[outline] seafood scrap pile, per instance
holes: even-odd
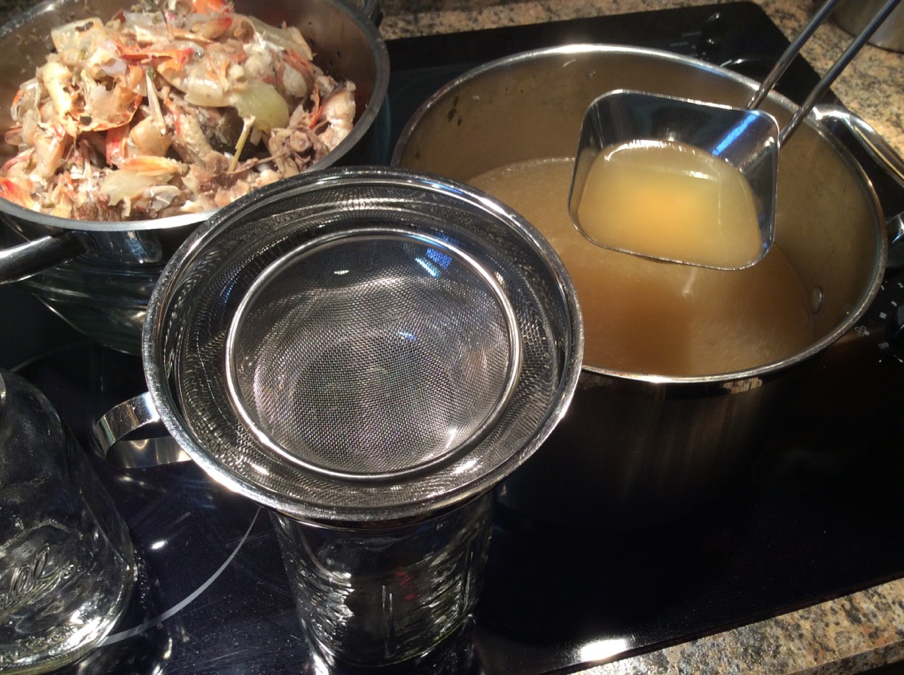
[[[19,152],[0,169],[0,196],[30,209],[65,218],[104,221],[132,220],[201,212],[222,206],[255,188],[301,172],[338,145],[352,129],[355,114],[354,83],[334,80],[314,64],[312,50],[297,28],[270,26],[251,16],[239,14],[221,0],[169,0],[165,6],[121,11],[106,23],[94,17],[51,30],[54,50],[32,78],[21,85],[11,108],[13,123],[5,138]]]

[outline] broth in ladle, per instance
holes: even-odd
[[[581,193],[576,215],[584,232],[595,242],[608,248],[664,259],[726,269],[746,267],[761,258],[763,246],[752,190],[743,174],[731,164],[703,150],[675,141],[632,141],[607,147],[592,161]]]
[[[795,271],[776,244],[761,262],[744,270],[724,271],[657,261],[603,249],[584,238],[571,222],[567,206],[573,158],[557,158],[522,162],[491,170],[468,182],[510,205],[541,231],[561,257],[573,279],[584,317],[585,333],[584,365],[631,373],[670,376],[697,376],[736,372],[789,357],[811,344],[815,336],[806,294]]]

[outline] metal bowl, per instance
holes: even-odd
[[[177,246],[214,211],[148,220],[109,223],[66,219],[33,212],[0,198],[0,245],[0,283],[18,281],[77,329],[113,349],[137,354],[146,306],[155,281]],[[371,18],[380,7],[359,9],[343,0],[275,0],[264,5],[247,0],[235,0],[235,10],[274,24],[284,23],[298,27],[313,46],[317,64],[330,74],[356,82],[357,119],[353,130],[341,144],[312,168],[321,169],[337,163],[360,163],[386,143],[374,126],[387,91],[389,72],[388,52]],[[9,106],[21,83],[32,76],[52,48],[49,37],[53,27],[94,15],[106,20],[119,10],[135,4],[130,0],[47,0],[0,27],[0,50],[18,57],[0,62],[0,129],[10,125]],[[13,155],[12,147],[0,145],[0,161]]]

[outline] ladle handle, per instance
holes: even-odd
[[[750,109],[757,109],[763,102],[809,39],[830,14],[839,0],[826,0],[808,23],[781,55],[746,106]]]
[[[779,134],[779,147],[783,144],[806,117],[818,101],[872,35],[891,13],[901,0],[888,0],[873,18],[855,38],[848,47],[824,75]],[[779,59],[754,96],[748,104],[751,109],[758,107],[768,94],[807,41],[831,12],[838,0],[827,0]]]

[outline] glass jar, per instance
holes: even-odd
[[[133,551],[127,527],[80,447],[42,392],[21,377],[0,369],[0,672],[45,672],[76,661],[109,633],[127,605],[135,575]]]

